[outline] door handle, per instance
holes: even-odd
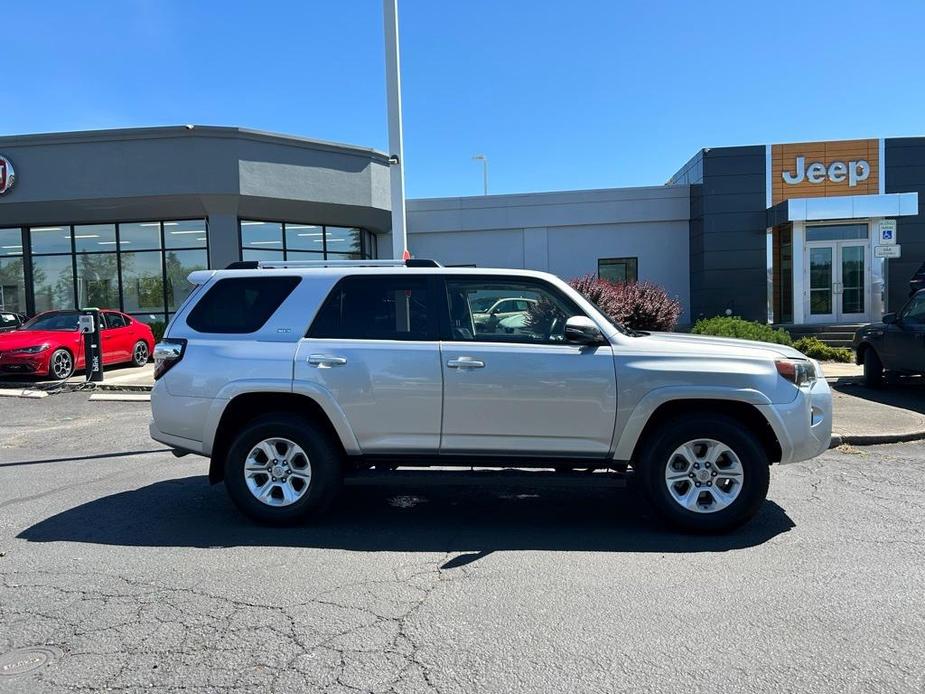
[[[452,359],[447,362],[447,366],[450,368],[460,368],[464,369],[477,368],[484,368],[485,364],[484,361],[473,359],[469,357],[461,357],[456,359]]]
[[[313,354],[307,357],[307,363],[322,368],[327,368],[344,365],[347,363],[347,359],[344,357],[319,354]]]

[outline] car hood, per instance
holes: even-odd
[[[16,330],[6,333],[0,333],[0,352],[48,343],[54,345],[67,344],[76,342],[79,334],[75,331],[49,331]]]
[[[643,348],[661,352],[691,353],[721,357],[740,357],[763,358],[771,360],[782,358],[807,358],[802,353],[791,347],[773,343],[681,333],[651,333],[634,339],[639,341]]]

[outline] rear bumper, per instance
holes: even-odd
[[[189,439],[164,433],[158,429],[154,422],[149,423],[149,431],[151,438],[172,448],[201,455],[206,455],[203,451],[203,446],[202,442]]]
[[[781,446],[781,463],[792,463],[814,458],[828,449],[831,441],[832,425],[832,394],[827,382],[823,377],[813,383],[811,387],[801,390],[791,403],[758,406],[769,422]]]

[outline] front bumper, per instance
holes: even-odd
[[[797,396],[791,403],[764,405],[758,406],[769,422],[781,447],[781,463],[792,463],[810,459],[819,455],[828,449],[831,441],[832,425],[832,393],[825,378],[819,378],[808,387],[800,388]]]
[[[0,357],[0,372],[6,373],[23,374],[36,374],[43,375],[48,373],[48,355],[45,351],[35,354],[21,354],[13,352],[5,352]]]

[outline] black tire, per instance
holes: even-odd
[[[131,361],[134,366],[139,367],[146,365],[148,363],[150,354],[147,343],[141,339],[140,341],[136,342],[133,348]]]
[[[864,351],[863,364],[863,372],[865,384],[869,387],[874,388],[880,388],[883,384],[884,374],[882,362],[873,347],[869,347]]]
[[[69,350],[61,348],[54,351],[49,358],[49,369],[48,376],[57,380],[65,380],[71,377],[75,371],[75,365],[73,356]]]
[[[323,514],[328,509],[340,490],[342,479],[342,453],[325,430],[312,422],[290,414],[281,413],[262,416],[244,427],[230,446],[224,465],[224,482],[228,493],[234,503],[243,513],[257,521],[270,524],[290,524]],[[257,499],[250,490],[245,479],[244,467],[247,457],[257,444],[270,438],[283,438],[295,443],[304,450],[310,466],[311,478],[307,490],[297,501],[285,506],[271,506]]]
[[[767,495],[770,477],[768,456],[758,439],[741,422],[724,415],[689,415],[681,419],[665,422],[647,440],[637,470],[642,487],[657,513],[669,523],[683,530],[695,532],[725,532],[741,525],[758,512]],[[666,470],[675,451],[684,444],[699,439],[711,439],[726,445],[739,460],[742,469],[741,486],[735,499],[726,507],[712,512],[700,512],[683,507],[673,496],[666,481]],[[698,494],[709,492],[706,496],[698,497],[711,501],[713,497],[705,486]]]

